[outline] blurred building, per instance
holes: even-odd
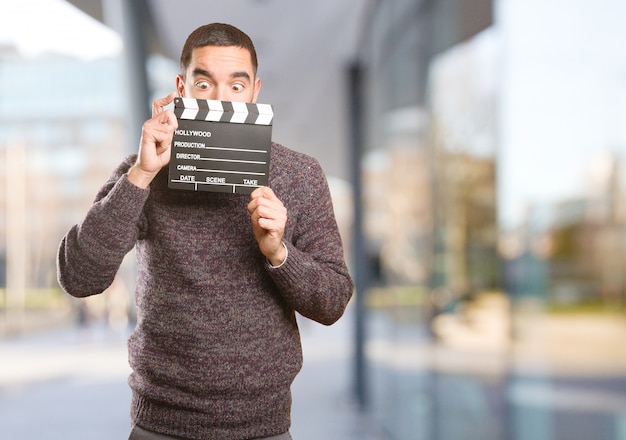
[[[455,2],[395,1],[377,3],[365,34],[360,58],[366,79],[364,85],[366,153],[364,163],[364,228],[370,264],[375,264],[368,294],[366,399],[374,417],[392,439],[502,438],[503,424],[496,417],[459,399],[453,404],[444,387],[454,387],[456,379],[448,377],[433,366],[431,343],[449,338],[451,324],[445,318],[460,313],[462,305],[498,286],[496,191],[496,142],[495,115],[496,85],[493,77],[480,75],[494,60],[482,56],[469,41],[490,26],[494,20],[490,1]],[[482,419],[481,428],[468,432],[475,416]],[[483,379],[466,377],[467,383],[479,388]],[[505,327],[495,330],[507,333]]]
[[[0,148],[2,152],[0,179],[5,190],[0,193],[0,208],[4,214],[0,219],[2,261],[8,262],[1,274],[1,285],[7,287],[2,299],[7,306],[18,310],[26,304],[44,306],[51,302],[52,291],[57,291],[55,260],[59,241],[71,224],[80,220],[91,203],[99,187],[126,151],[126,111],[122,96],[115,91],[124,84],[119,59],[111,58],[86,62],[69,57],[38,57],[30,60],[9,55],[3,59],[0,71]]]
[[[616,133],[619,117],[625,115],[624,82],[616,79],[602,109],[613,112],[595,138],[588,135],[584,124],[595,124],[593,92],[604,77],[619,76],[620,68],[596,57],[588,64],[574,61],[575,47],[585,47],[598,39],[599,25],[617,27],[606,10],[586,8],[583,2],[545,5],[511,0],[494,2],[379,2],[368,26],[361,56],[365,78],[367,151],[363,163],[365,248],[371,276],[367,298],[367,401],[371,412],[392,439],[500,439],[621,438],[623,401],[619,392],[625,384],[624,357],[619,347],[626,289],[623,266],[626,234],[624,227],[624,133]],[[568,17],[559,25],[541,20],[548,9]],[[612,401],[612,405],[596,406],[591,401],[599,394]],[[584,93],[582,99],[567,99],[576,84]],[[562,120],[576,119],[580,122],[568,134]],[[581,406],[573,405],[567,394],[580,391]],[[528,30],[538,26],[540,36],[528,42]],[[567,36],[557,42],[551,39],[560,32]],[[601,40],[608,56],[610,44]],[[580,18],[586,9],[589,21]],[[546,39],[554,42],[543,50]],[[585,29],[588,38],[578,36]]]

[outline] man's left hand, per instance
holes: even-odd
[[[253,231],[261,251],[273,266],[277,266],[283,263],[286,257],[286,250],[282,243],[287,217],[287,210],[272,190],[268,187],[260,187],[252,192],[248,210],[251,215],[251,220]]]

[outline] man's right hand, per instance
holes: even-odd
[[[178,122],[172,110],[164,110],[164,107],[174,101],[175,93],[173,92],[166,97],[153,101],[152,118],[145,122],[142,127],[142,132],[138,155],[135,163],[129,170],[127,176],[129,181],[135,185],[142,188],[147,188],[159,171],[169,163],[171,155],[171,146],[173,135],[178,126]]]

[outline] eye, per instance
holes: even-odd
[[[236,83],[231,86],[233,90],[233,91],[238,92],[242,92],[244,89],[244,85],[240,83]]]
[[[195,86],[199,89],[203,90],[207,90],[209,87],[209,82],[205,80],[203,80],[195,83]]]

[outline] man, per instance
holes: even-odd
[[[126,253],[135,247],[138,270],[136,293],[137,325],[129,339],[130,385],[132,392],[131,416],[133,425],[130,439],[290,439],[291,385],[303,362],[295,312],[328,326],[341,317],[354,289],[345,262],[326,180],[316,160],[272,142],[269,186],[256,189],[250,196],[233,194],[170,190],[167,186],[167,165],[170,159],[170,147],[177,121],[172,111],[163,109],[174,100],[175,93],[154,102],[152,118],[144,123],[138,153],[126,159],[111,175],[82,222],[72,228],[61,242],[57,262],[59,283],[71,296],[84,297],[102,292],[110,285]],[[227,24],[211,24],[198,28],[188,37],[181,55],[181,73],[175,80],[179,97],[255,102],[261,86],[253,43],[246,34]]]

